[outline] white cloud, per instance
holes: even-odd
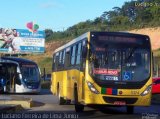
[[[40,4],[41,9],[42,8],[46,8],[44,9],[49,8],[53,8],[62,7],[64,5],[57,3],[56,3],[52,1],[53,2],[49,1],[51,2],[48,2]]]

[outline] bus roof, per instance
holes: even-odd
[[[13,61],[21,64],[22,63],[28,63],[37,65],[35,62],[27,59],[14,57],[1,57],[0,59],[5,60]]]

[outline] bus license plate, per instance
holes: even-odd
[[[122,101],[116,101],[115,100],[114,105],[126,105],[126,102]]]

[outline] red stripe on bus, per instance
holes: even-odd
[[[106,88],[106,92],[108,95],[112,95],[112,88]]]

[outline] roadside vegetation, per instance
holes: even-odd
[[[133,1],[126,2],[121,6],[123,7],[114,7],[112,10],[108,11],[104,11],[101,16],[96,17],[94,20],[87,20],[83,22],[81,22],[70,27],[63,31],[52,31],[51,29],[47,29],[45,30],[46,34],[46,41],[62,41],[69,40],[78,36],[88,31],[126,31],[134,29],[139,29],[149,27],[155,27],[160,26],[160,1],[158,0],[131,0]]]

